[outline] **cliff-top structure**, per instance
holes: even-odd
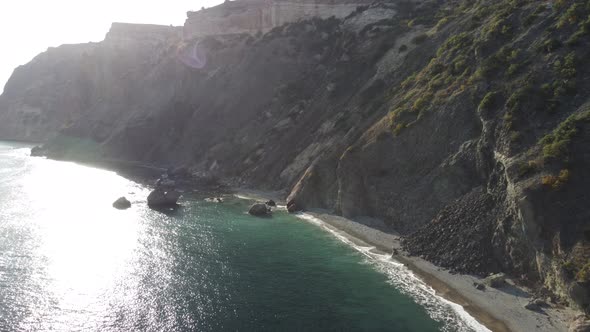
[[[228,1],[217,6],[194,12],[188,12],[183,32],[185,40],[208,35],[219,35],[245,33],[253,34],[259,32],[265,33],[274,27],[312,17],[325,18],[331,17],[344,18],[354,11],[359,6],[370,4],[369,0],[295,0],[287,1],[265,0],[240,0],[236,1]]]

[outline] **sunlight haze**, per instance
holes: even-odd
[[[114,1],[110,0],[98,2],[71,0],[42,1],[38,0],[4,1],[0,12],[0,39],[2,43],[3,54],[0,63],[0,91],[2,91],[6,82],[16,67],[27,63],[35,56],[48,48],[64,44],[92,42],[103,40],[112,22],[145,23],[180,26],[184,23],[187,11],[215,5],[222,1],[216,0],[178,0],[166,1],[142,0]]]

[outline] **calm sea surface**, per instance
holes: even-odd
[[[144,202],[149,190],[112,172],[70,163],[29,157],[30,145],[0,142],[0,331],[441,331],[461,331],[484,330],[457,306],[435,296],[431,290],[400,265],[384,256],[370,255],[365,248],[354,247],[309,221],[278,211],[268,220],[245,215],[250,202],[228,196],[223,204],[206,202],[203,195],[188,195],[181,199],[182,208],[173,213],[165,214],[148,209]],[[112,202],[124,194],[134,203],[128,211],[118,211],[111,207]]]

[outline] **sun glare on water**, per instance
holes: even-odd
[[[30,175],[23,180],[21,193],[35,207],[33,211],[25,212],[39,239],[36,250],[46,261],[44,271],[37,271],[38,282],[53,293],[43,297],[52,299],[50,305],[59,307],[60,316],[55,317],[51,322],[44,320],[41,316],[46,307],[39,311],[39,317],[34,313],[30,316],[31,324],[43,322],[53,328],[80,326],[98,323],[87,321],[90,313],[107,312],[109,303],[102,298],[113,298],[113,294],[108,294],[116,289],[117,278],[125,274],[137,243],[140,217],[142,206],[134,205],[130,210],[120,211],[111,207],[112,202],[120,196],[126,195],[132,202],[147,195],[144,188],[111,172],[73,164],[35,158],[28,164]]]

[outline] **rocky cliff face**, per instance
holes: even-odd
[[[350,218],[369,216],[383,219],[391,229],[406,235],[406,250],[460,272],[485,274],[502,270],[527,283],[546,287],[563,300],[582,309],[588,309],[590,273],[590,210],[586,206],[589,182],[590,68],[584,65],[590,54],[590,1],[546,2],[509,0],[503,1],[445,1],[378,3],[359,9],[344,19],[314,19],[277,27],[259,37],[238,35],[182,40],[176,28],[114,26],[103,43],[65,46],[47,51],[29,64],[16,70],[0,100],[0,138],[47,140],[46,153],[57,158],[112,158],[170,166],[184,164],[232,183],[268,189],[285,189],[300,208],[326,208]]]

